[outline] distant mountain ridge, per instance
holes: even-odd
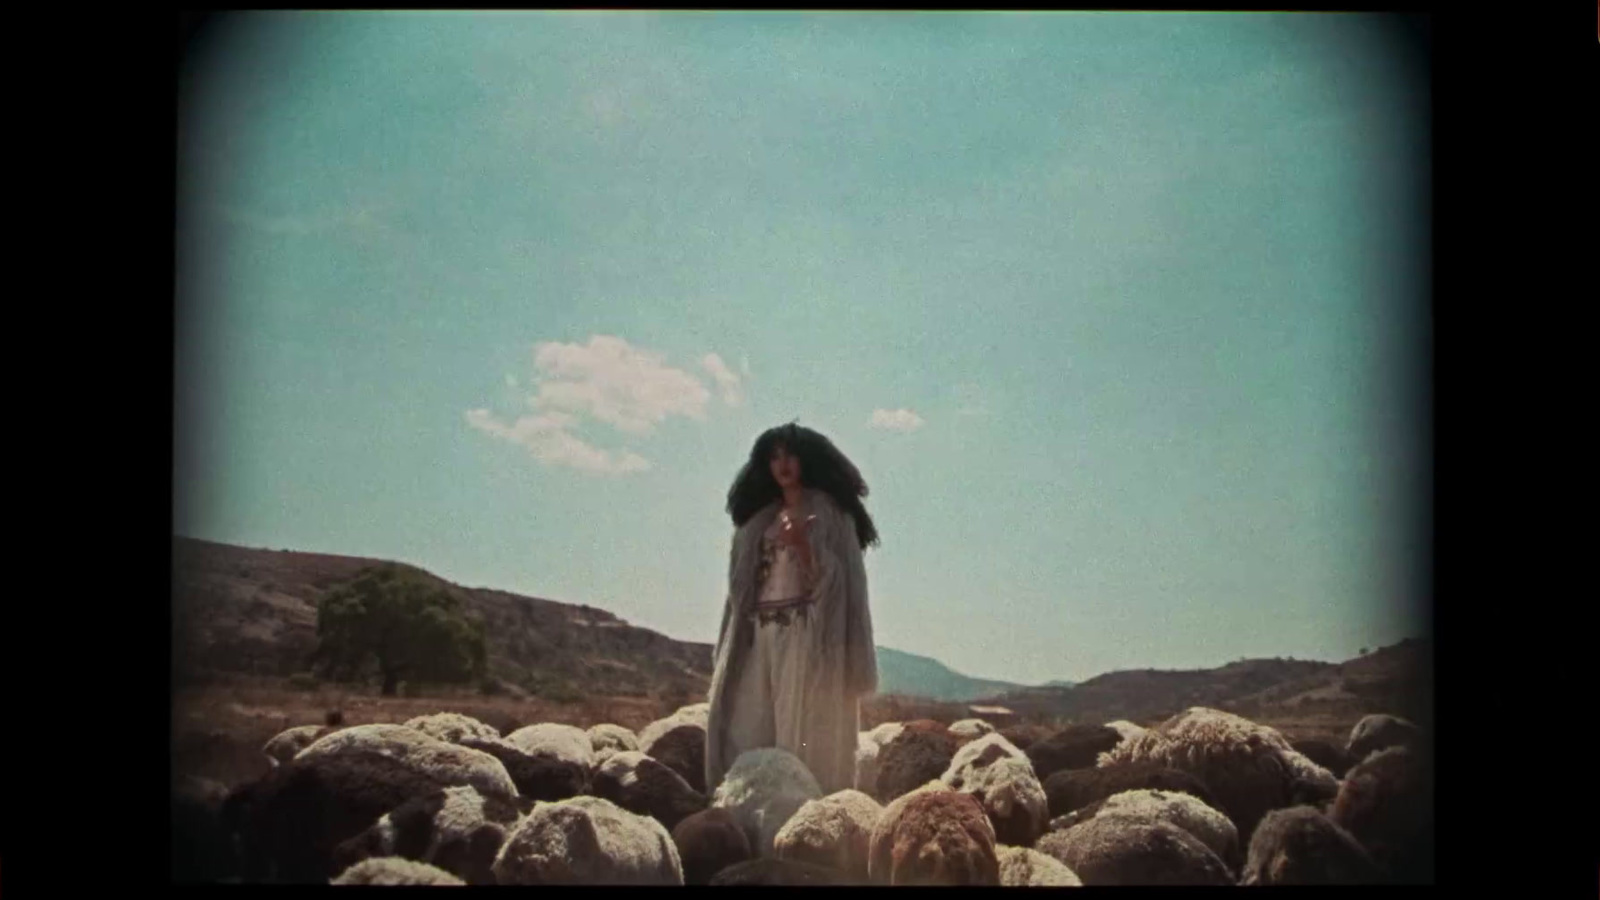
[[[993,702],[1025,715],[1090,721],[1141,720],[1200,704],[1236,709],[1345,710],[1381,707],[1420,718],[1431,713],[1431,646],[1425,641],[1408,641],[1341,664],[1291,660],[1246,660],[1213,669],[1182,671],[1137,670],[1108,673],[1080,683],[1053,681],[1036,687],[964,675],[929,657],[877,646],[881,695],[893,694],[954,703]],[[307,671],[316,642],[316,603],[327,590],[382,560],[338,555],[246,548],[177,536],[173,537],[172,668],[175,682],[202,682],[232,673],[284,678]],[[709,685],[713,646],[708,643],[680,641],[630,623],[605,610],[491,589],[461,587],[414,566],[405,566],[457,594],[487,626],[489,674],[507,692],[573,699],[592,695],[646,697],[686,703],[702,700]]]

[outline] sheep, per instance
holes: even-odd
[[[1407,884],[1424,884],[1434,882],[1434,778],[1431,760],[1424,750],[1404,744],[1381,749],[1349,771],[1333,804],[1330,818],[1361,843],[1394,881]]]
[[[530,755],[550,757],[579,765],[591,771],[595,766],[595,751],[587,731],[572,725],[546,722],[529,725],[519,729],[506,736],[506,742]]]
[[[712,807],[728,808],[745,831],[757,856],[769,859],[775,855],[774,841],[777,834],[792,815],[807,802],[823,796],[820,786],[810,771],[799,758],[780,748],[762,748],[747,751],[738,756],[712,797]]]
[[[906,792],[930,780],[938,779],[949,766],[957,751],[956,740],[942,726],[930,727],[921,723],[908,723],[897,735],[882,745],[877,754],[876,773],[871,794],[879,803],[888,803]]]
[[[774,837],[774,856],[780,860],[815,864],[835,870],[857,882],[864,883],[868,880],[868,862],[871,836],[884,808],[863,792],[847,789],[804,803]]]
[[[648,746],[672,729],[684,724],[697,725],[703,730],[708,727],[709,717],[709,703],[702,703],[683,707],[660,719],[653,721],[637,733],[638,749],[648,752]]]
[[[681,708],[669,716],[651,723],[639,732],[637,749],[656,759],[680,774],[693,789],[703,794],[708,793],[705,769],[705,755],[707,719],[704,704]]]
[[[228,798],[229,816],[237,825],[247,880],[299,883],[324,883],[337,872],[332,859],[339,845],[364,831],[383,815],[412,799],[470,783],[449,766],[415,764],[415,760],[383,752],[379,747],[354,745],[331,752],[313,752],[315,745],[261,779],[240,789]]]
[[[1336,778],[1343,778],[1353,763],[1345,748],[1329,741],[1312,738],[1290,741],[1292,748],[1316,764],[1326,769]]]
[[[952,884],[957,885],[999,885],[999,874],[993,827],[979,802],[973,796],[948,789],[941,781],[934,781],[901,795],[886,807],[871,835],[869,859],[869,882],[878,885]]]
[[[513,827],[491,865],[498,884],[555,884],[682,885],[684,878],[676,847],[666,829],[656,819],[631,813],[600,797],[580,796],[553,803],[539,803]]]
[[[952,789],[973,795],[985,809],[1000,843],[1029,847],[1045,829],[1049,813],[1046,794],[1025,755],[998,733],[990,733],[967,744],[957,751],[941,780]]]
[[[1015,746],[1024,751],[1034,743],[1054,733],[1048,726],[1034,723],[1017,723],[997,730]]]
[[[824,866],[790,860],[774,859],[755,859],[734,864],[722,870],[709,880],[709,884],[715,886],[798,886],[843,885],[852,883],[844,874]]]
[[[879,755],[883,746],[903,731],[905,727],[899,723],[884,723],[869,731],[858,733],[858,745],[856,753],[856,772],[854,788],[870,796],[876,796],[876,787]]]
[[[1199,776],[1216,802],[1212,805],[1230,817],[1238,830],[1241,843],[1246,843],[1260,817],[1271,809],[1331,799],[1338,790],[1338,781],[1330,773],[1294,750],[1277,731],[1232,714],[1202,707],[1192,707],[1143,735],[1121,743],[1100,756],[1099,765],[1104,767],[1152,760]]]
[[[1117,731],[1123,740],[1132,739],[1144,733],[1147,729],[1132,722],[1125,720],[1116,720],[1105,724],[1105,727],[1110,728]]]
[[[706,808],[708,804],[707,798],[692,788],[679,774],[658,761],[637,750],[613,752],[600,766],[593,781],[592,795],[604,798],[631,812],[656,818],[670,831],[685,817]]]
[[[296,761],[343,753],[357,749],[368,750],[397,759],[440,781],[442,787],[468,783],[484,796],[510,800],[517,795],[516,787],[504,765],[493,756],[472,748],[440,741],[414,729],[392,724],[372,724],[349,727],[318,739],[294,756]]]
[[[400,857],[430,864],[464,880],[467,884],[493,884],[492,863],[510,828],[518,821],[518,807],[501,800],[483,797],[469,786],[447,788],[413,799],[380,816],[368,829],[337,846],[332,860],[337,868],[345,869],[369,858]]]
[[[286,729],[267,741],[262,750],[273,767],[289,761],[302,750],[331,731],[328,727],[316,725],[302,725]]]
[[[553,802],[590,792],[593,773],[580,759],[563,759],[553,755],[535,755],[527,753],[502,738],[482,738],[467,736],[460,740],[461,746],[483,752],[499,760],[506,769],[520,796],[528,799]]]
[[[462,714],[450,712],[443,712],[435,714],[415,717],[404,723],[404,727],[415,729],[439,740],[451,743],[461,743],[463,737],[487,739],[499,739],[501,735],[498,730],[487,724]]]
[[[953,722],[947,730],[959,741],[968,741],[995,732],[994,726],[984,720],[976,718],[971,718]]]
[[[460,878],[428,864],[397,857],[384,857],[364,860],[350,867],[330,881],[331,885],[408,885],[453,886],[466,884]]]
[[[1082,882],[1070,868],[1055,858],[1032,848],[1003,845],[996,845],[996,856],[998,861],[1000,885],[1006,887],[1037,887],[1082,886]]]
[[[1137,789],[1118,793],[1051,822],[1051,831],[1065,830],[1100,815],[1122,815],[1149,820],[1164,821],[1182,828],[1201,840],[1232,870],[1236,870],[1242,861],[1242,853],[1236,827],[1225,815],[1186,792]]]
[[[1349,885],[1382,883],[1384,877],[1378,865],[1356,839],[1315,808],[1306,805],[1269,811],[1262,819],[1252,836],[1240,884],[1248,886],[1267,885]]]
[[[1124,738],[1116,729],[1103,725],[1073,724],[1031,744],[1025,752],[1037,776],[1042,780],[1061,770],[1093,767],[1099,755],[1123,742]]]
[[[591,726],[587,731],[595,753],[596,765],[603,763],[611,754],[621,751],[635,751],[641,749],[637,735],[631,730],[616,724],[605,723]]]
[[[672,831],[671,836],[679,854],[686,884],[703,885],[710,883],[713,876],[729,866],[752,859],[754,855],[749,838],[730,810],[722,808],[710,808],[683,818]]]
[[[1230,885],[1234,882],[1225,863],[1200,839],[1170,822],[1122,814],[1096,816],[1064,830],[1052,831],[1041,837],[1034,848],[1058,860],[1072,870],[1086,886],[1118,885]]]
[[[1384,714],[1372,714],[1364,717],[1353,727],[1345,748],[1347,757],[1352,764],[1360,763],[1376,752],[1397,745],[1418,746],[1421,742],[1421,731],[1416,725],[1404,719]]]
[[[1202,781],[1192,774],[1155,762],[1140,762],[1085,769],[1074,769],[1058,771],[1043,782],[1051,816],[1058,818],[1123,791],[1143,788],[1186,792],[1214,808],[1220,808]],[[1049,827],[1054,830],[1054,821]]]

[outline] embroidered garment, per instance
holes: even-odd
[[[802,759],[827,794],[853,786],[860,698],[876,690],[877,674],[863,558],[853,518],[824,492],[806,488],[800,515],[816,515],[808,530],[815,576],[799,598],[782,598],[763,609],[762,596],[777,566],[762,566],[764,538],[777,517],[781,503],[775,501],[743,524],[735,533],[730,554],[729,589],[714,657],[706,747],[706,786],[712,793],[739,754],[759,746],[780,746]]]

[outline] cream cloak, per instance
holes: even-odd
[[[859,699],[877,689],[877,671],[868,601],[866,573],[854,519],[823,491],[805,488],[803,514],[815,514],[808,536],[817,568],[810,644],[805,653],[804,674],[792,683],[773,688],[790,692],[808,740],[800,755],[826,794],[852,787],[859,726]],[[754,624],[748,614],[757,600],[761,537],[779,512],[781,501],[775,501],[754,515],[734,533],[730,555],[729,588],[714,656],[705,758],[707,793],[713,793],[734,761],[729,740],[729,700],[754,643]]]

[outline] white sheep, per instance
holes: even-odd
[[[1073,887],[1082,886],[1082,882],[1070,868],[1055,858],[1032,848],[1003,845],[996,845],[996,854],[999,865],[1000,884],[1004,887]]]
[[[286,763],[302,750],[329,732],[327,726],[311,725],[303,725],[289,728],[279,733],[267,741],[262,749],[273,767]]]
[[[963,740],[974,739],[995,732],[994,726],[984,720],[976,718],[970,718],[954,722],[949,727],[950,733],[958,738]]]
[[[401,762],[445,784],[469,784],[484,796],[510,800],[519,794],[504,764],[488,753],[438,740],[414,729],[392,724],[370,724],[349,727],[320,738],[295,755],[297,760],[355,749],[375,752]]]
[[[558,723],[539,723],[523,727],[506,736],[505,741],[530,756],[543,756],[578,765],[591,774],[596,765],[595,751],[588,732],[575,726]]]
[[[638,734],[636,748],[648,754],[652,745],[663,735],[682,724],[698,725],[703,732],[708,726],[709,716],[709,704],[703,703],[683,707],[664,717],[648,724]]]
[[[711,808],[726,808],[731,812],[749,837],[752,848],[760,858],[775,857],[774,841],[778,832],[795,812],[808,801],[823,797],[822,791],[815,777],[798,757],[780,748],[761,748],[744,752],[736,759],[712,797]]]
[[[803,804],[776,834],[774,841],[775,857],[781,860],[812,863],[830,868],[865,883],[867,879],[871,835],[884,808],[864,792],[848,789]]]
[[[1158,728],[1123,742],[1098,757],[1099,767],[1152,760],[1197,776],[1216,800],[1219,809],[1235,823],[1241,843],[1246,842],[1257,822],[1267,811],[1313,800],[1322,802],[1338,794],[1338,779],[1292,748],[1279,732],[1230,713],[1195,706],[1161,724]]]
[[[593,725],[587,730],[595,755],[597,765],[601,764],[613,753],[627,751],[637,751],[641,749],[638,736],[631,730],[617,724],[606,723]]]
[[[451,712],[441,712],[434,714],[416,717],[404,723],[404,727],[412,728],[440,740],[451,743],[461,743],[463,738],[496,739],[502,737],[497,729],[478,720],[462,714]]]
[[[380,885],[391,886],[408,885],[449,886],[466,885],[461,879],[432,865],[398,857],[384,857],[364,860],[352,866],[330,881],[331,885]]]
[[[858,733],[858,744],[855,756],[856,770],[854,785],[855,789],[872,796],[876,791],[877,769],[879,753],[883,747],[901,733],[904,729],[903,724],[891,722],[882,724],[869,731]]]
[[[338,846],[335,852],[335,865],[348,866],[363,859],[403,856],[436,866],[472,884],[494,884],[491,864],[509,829],[519,818],[516,806],[504,801],[485,798],[470,786],[458,786],[414,799],[384,814],[364,832]]]
[[[1233,875],[1221,858],[1194,834],[1166,821],[1123,815],[1096,816],[1066,829],[1046,833],[1034,847],[1069,867],[1086,885],[1233,885]]]
[[[1189,832],[1199,839],[1232,868],[1236,866],[1242,855],[1236,826],[1228,817],[1188,793],[1150,789],[1135,789],[1117,793],[1066,818],[1068,826],[1094,817],[1120,815],[1155,821],[1165,821]]]
[[[1111,722],[1105,723],[1106,726],[1115,730],[1121,735],[1124,741],[1136,738],[1144,733],[1148,730],[1132,722],[1125,720],[1116,720]]]
[[[961,747],[940,780],[954,790],[971,794],[980,801],[1001,843],[1028,847],[1045,829],[1049,815],[1047,796],[1026,755],[999,733],[990,733]]]
[[[602,798],[580,796],[552,803],[540,802],[512,828],[491,867],[499,884],[678,885],[685,883],[677,849],[666,829],[656,819],[631,813]]]

